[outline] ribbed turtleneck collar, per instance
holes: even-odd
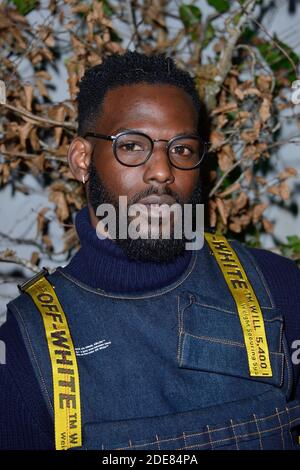
[[[81,247],[68,265],[64,269],[64,271],[81,282],[93,288],[98,288],[110,292],[133,292],[157,289],[172,283],[185,271],[191,259],[192,251],[186,251],[171,262],[141,262],[129,259],[123,249],[113,241],[107,238],[103,239],[98,238],[94,227],[92,226],[89,215],[88,207],[84,207],[76,216],[75,225],[80,241]]]

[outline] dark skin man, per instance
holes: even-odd
[[[169,195],[168,204],[177,202],[184,204],[191,200],[192,195],[196,196],[193,202],[200,202],[197,185],[199,178],[199,167],[186,172],[171,165],[166,152],[166,143],[162,141],[155,143],[152,155],[145,164],[137,167],[127,167],[119,163],[113,154],[111,141],[77,137],[71,143],[68,156],[70,167],[75,177],[80,181],[89,181],[89,167],[93,153],[96,172],[105,186],[106,193],[110,195],[109,199],[116,201],[120,195],[128,197],[128,205],[142,201],[151,194],[156,194],[158,198],[157,204],[166,202],[160,197]],[[136,84],[116,87],[109,91],[105,97],[95,131],[103,134],[114,135],[123,130],[131,129],[146,133],[153,139],[168,140],[178,135],[187,134],[197,134],[197,112],[190,96],[183,90],[176,86],[165,85]],[[96,227],[98,221],[91,203],[88,197],[88,204],[90,216],[93,226]]]

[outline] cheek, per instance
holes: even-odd
[[[143,181],[143,167],[130,168],[123,166],[125,167],[121,167],[116,175],[118,190],[120,195],[127,195],[130,200],[137,193],[145,190],[145,185]]]
[[[199,170],[189,171],[185,171],[179,170],[174,174],[175,178],[173,185],[170,185],[170,189],[172,189],[180,195],[183,200],[188,200],[199,183]]]
[[[129,198],[136,194],[136,193],[145,189],[143,182],[143,172],[141,168],[130,168],[120,165],[115,159],[113,160],[108,159],[104,162],[97,162],[96,167],[101,179],[105,185],[108,190],[113,194],[117,196],[127,195]]]

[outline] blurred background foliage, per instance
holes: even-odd
[[[68,167],[66,155],[69,143],[76,134],[76,97],[79,81],[86,69],[101,62],[106,55],[131,49],[148,54],[162,52],[171,57],[194,77],[200,95],[208,107],[212,121],[209,155],[211,163],[210,182],[209,223],[230,237],[237,238],[250,245],[260,247],[262,233],[272,234],[274,224],[264,215],[267,207],[277,205],[297,215],[297,205],[287,181],[298,173],[294,167],[280,168],[274,156],[280,147],[288,143],[299,143],[298,136],[287,139],[282,136],[282,115],[300,125],[299,115],[292,110],[295,106],[291,99],[291,86],[299,74],[299,57],[293,49],[267,30],[263,24],[265,16],[277,5],[272,0],[209,0],[180,2],[171,0],[134,0],[128,1],[100,0],[53,0],[40,2],[33,0],[5,0],[0,7],[0,191],[9,185],[13,194],[19,192],[30,194],[23,178],[30,172],[47,193],[49,201],[55,204],[56,217],[64,232],[63,252],[67,261],[78,243],[73,224],[74,214],[85,204],[83,186],[75,180]],[[19,259],[14,249],[8,248],[0,252],[0,260],[19,264],[38,272],[41,252],[51,259],[57,251],[49,230],[48,206],[38,211],[36,219],[36,238],[32,241],[36,247],[30,259]],[[67,70],[69,97],[62,102],[54,102],[50,94],[57,85],[53,80],[53,74],[59,72],[62,65]],[[274,251],[300,261],[300,238],[293,233],[284,244],[274,237]],[[30,21],[33,12],[43,12],[43,21]],[[298,2],[289,1],[287,5],[291,12],[295,11]],[[25,77],[22,72],[24,62],[31,73]],[[209,14],[202,13],[209,6]],[[15,240],[18,244],[29,241]]]

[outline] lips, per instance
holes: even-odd
[[[149,218],[150,216],[153,222],[158,218],[160,224],[164,224],[173,223],[175,215],[172,212],[171,206],[176,203],[176,200],[171,196],[165,194],[161,195],[152,195],[147,197],[140,200],[131,207],[136,206],[135,208],[140,216],[147,218],[149,224]]]
[[[168,195],[160,195],[162,196],[155,195],[151,195],[151,196],[144,198],[139,201],[138,200],[138,204],[142,204],[146,205],[153,204],[160,204],[158,205],[164,204],[171,205],[175,203],[176,202],[174,198]]]

